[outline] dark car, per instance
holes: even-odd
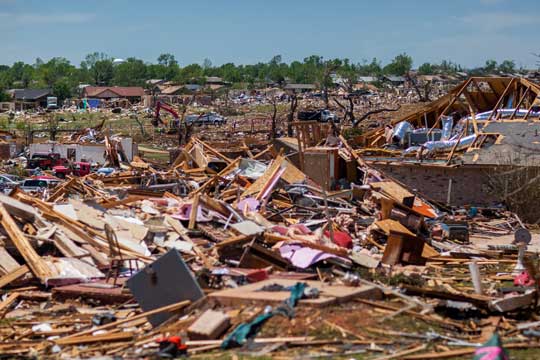
[[[226,118],[216,113],[211,112],[206,114],[200,115],[190,115],[186,116],[185,120],[186,124],[199,126],[204,125],[221,125],[226,124]]]

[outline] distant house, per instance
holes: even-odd
[[[302,93],[312,91],[316,89],[316,86],[313,84],[296,84],[292,83],[284,86],[284,90],[287,90],[292,91],[298,93]]]
[[[110,87],[102,87],[88,86],[83,89],[82,96],[84,98],[88,98],[104,100],[126,99],[133,103],[141,101],[141,98],[145,95],[143,87],[116,87],[118,86]]]
[[[401,76],[398,76],[386,75],[383,77],[383,81],[387,83],[389,83],[395,86],[403,85],[405,82],[405,77]]]
[[[201,85],[197,84],[187,84],[183,85],[163,86],[160,86],[160,90],[159,95],[165,95],[169,96],[187,94],[185,93],[195,92],[199,91],[202,87]]]
[[[148,81],[147,79],[145,83],[150,86],[155,86],[160,85],[166,82],[165,81],[164,79],[149,79]]]
[[[175,86],[171,86],[163,87],[161,88],[160,95],[178,95],[182,93],[184,88],[184,85],[173,85]]]
[[[206,87],[211,89],[212,90],[217,90],[225,86],[230,84],[230,83],[225,81],[220,77],[212,76],[206,77],[205,84]]]
[[[359,76],[357,80],[360,83],[372,83],[378,81],[378,78],[374,76]]]
[[[436,84],[441,84],[446,83],[446,81],[443,77],[436,75],[419,75],[418,74],[417,79],[424,82],[428,82]]]
[[[213,84],[216,85],[225,85],[225,83],[221,77],[213,76],[208,76],[205,81],[207,85]]]
[[[30,109],[40,107],[47,108],[47,97],[52,95],[51,89],[15,89],[8,92],[12,94],[13,100],[15,104],[15,109],[19,110]]]
[[[187,91],[194,92],[199,91],[202,87],[201,85],[197,84],[185,84],[184,87]]]

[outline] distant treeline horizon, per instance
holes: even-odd
[[[244,65],[237,65],[230,63],[214,66],[210,59],[205,59],[202,64],[191,64],[181,67],[174,55],[167,53],[161,54],[155,63],[148,62],[132,57],[119,61],[103,53],[95,52],[86,56],[78,67],[64,57],[55,57],[46,62],[39,58],[31,65],[21,61],[10,65],[0,65],[0,101],[7,101],[5,90],[16,88],[51,88],[60,99],[68,98],[76,93],[78,85],[85,84],[103,86],[137,86],[148,87],[147,80],[156,79],[171,81],[181,84],[204,84],[207,77],[216,76],[233,85],[238,84],[251,85],[265,83],[281,84],[286,82],[317,84],[327,87],[332,75],[336,75],[345,80],[354,81],[360,76],[404,75],[413,69],[414,59],[405,53],[397,55],[394,59],[386,64],[376,58],[355,63],[346,58],[325,59],[321,56],[315,55],[307,57],[300,61],[283,62],[280,55],[275,56],[267,62]],[[489,58],[482,67],[468,69],[449,60],[444,60],[439,63],[421,63],[416,70],[423,75],[450,75],[462,72],[477,76],[491,74],[513,74],[526,73],[527,69],[517,67],[514,60],[505,60],[500,63]]]

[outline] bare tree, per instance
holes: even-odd
[[[348,100],[348,105],[343,104],[336,98],[333,99],[336,104],[344,111],[344,123],[348,119],[351,123],[355,123],[354,106],[354,96],[350,94],[354,92],[354,86],[356,82],[356,73],[352,73],[347,76],[343,78],[339,86],[345,91],[347,92],[346,100]]]
[[[188,143],[190,139],[191,135],[192,129],[193,124],[190,125],[185,122],[185,116],[188,109],[189,105],[193,103],[195,100],[196,95],[194,93],[191,98],[186,103],[182,105],[180,119],[178,127],[178,139],[179,145],[184,145]]]
[[[323,96],[325,103],[325,108],[328,109],[329,107],[329,102],[328,89],[332,82],[331,81],[331,74],[335,72],[339,67],[339,66],[340,65],[333,61],[326,61],[324,64],[321,81],[321,87],[323,92]]]
[[[393,112],[398,111],[401,107],[401,105],[398,105],[398,107],[394,109],[387,108],[383,108],[370,111],[361,116],[358,120],[355,120],[352,125],[353,127],[357,127],[361,122],[369,117],[369,116],[384,112]]]
[[[412,85],[416,92],[419,98],[420,103],[421,102],[429,102],[430,98],[429,94],[431,90],[431,83],[430,81],[426,81],[423,85],[423,93],[420,89],[419,81],[415,78],[415,79],[412,78],[409,72],[405,72],[405,76],[410,84]]]
[[[270,103],[272,104],[273,110],[271,122],[271,129],[270,138],[275,140],[276,136],[277,124],[277,100],[275,96],[273,96],[269,98]]]
[[[292,92],[290,96],[290,105],[289,112],[287,120],[287,135],[292,138],[293,134],[292,124],[294,121],[294,117],[298,104],[297,96],[296,93]]]

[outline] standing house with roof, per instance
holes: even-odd
[[[39,107],[46,108],[47,106],[47,97],[52,95],[51,89],[16,89],[11,91],[12,95],[15,105],[15,110],[19,110],[34,109]]]
[[[125,99],[132,103],[140,102],[143,96],[145,95],[143,87],[122,87],[112,86],[104,87],[88,86],[83,89],[82,94],[82,98],[104,100],[108,101],[121,99]]]

